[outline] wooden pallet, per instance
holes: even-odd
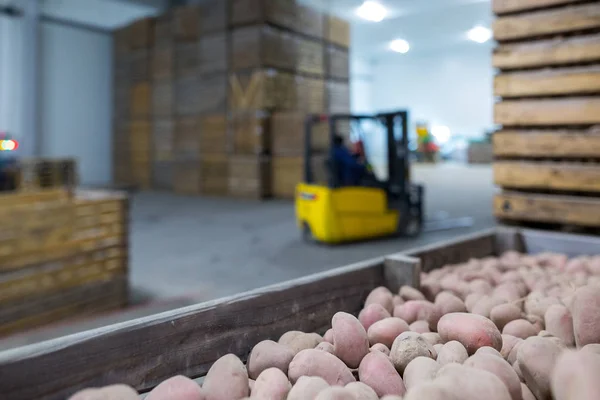
[[[165,379],[180,374],[193,378],[203,377],[217,358],[232,352],[244,360],[256,342],[268,339],[276,339],[287,330],[322,331],[329,326],[332,317],[338,310],[358,314],[370,290],[383,284],[394,291],[406,284],[419,287],[421,271],[427,272],[449,264],[455,264],[512,250],[530,253],[545,251],[563,252],[571,256],[596,253],[600,247],[600,238],[525,230],[501,228],[390,256],[381,257],[226,298],[65,337],[0,353],[0,370],[3,374],[0,383],[0,393],[12,400],[38,399],[43,400],[64,399],[79,389],[117,383],[129,384],[144,393]]]

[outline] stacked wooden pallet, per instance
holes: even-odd
[[[503,127],[494,136],[494,182],[504,190],[495,197],[494,214],[502,220],[524,223],[544,223],[565,226],[600,227],[600,108],[600,1],[571,0],[494,0],[494,11],[498,16],[494,26],[494,35],[499,44],[493,55],[493,65],[500,71],[495,78],[495,94],[502,99],[495,104],[495,122]]]
[[[170,190],[181,193],[219,195],[256,198],[293,196],[295,185],[302,179],[304,120],[308,113],[349,113],[349,24],[341,19],[326,16],[293,0],[208,0],[199,4],[176,8],[157,18],[140,21],[115,33],[117,68],[115,83],[117,94],[126,89],[138,93],[130,70],[135,67],[131,54],[143,41],[131,39],[142,31],[141,24],[150,24],[153,34],[148,41],[152,64],[148,68],[153,81],[147,94],[151,104],[150,118],[138,121],[139,114],[132,113],[133,103],[123,101],[124,95],[115,97],[115,136],[115,180],[120,183],[127,179],[138,186]],[[128,176],[129,171],[141,170],[141,153],[148,155],[151,180]],[[154,131],[143,150],[132,151],[133,137],[148,128]],[[323,124],[315,130],[315,144],[322,149],[328,133]],[[124,120],[135,128],[124,129]]]
[[[101,192],[79,192],[73,196],[65,190],[53,190],[42,192],[13,192],[0,195],[0,335],[16,332],[70,317],[118,308],[126,305],[128,294],[127,270],[128,258],[127,252],[128,212],[127,199],[121,195]]]

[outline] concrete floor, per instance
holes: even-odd
[[[402,239],[398,238],[334,247],[307,244],[302,241],[295,224],[293,203],[285,201],[254,202],[231,199],[188,197],[162,193],[141,193],[133,196],[132,203],[130,265],[130,282],[137,301],[145,304],[129,310],[43,328],[0,341],[0,349],[18,346],[159,312],[264,286],[379,256],[397,252],[491,227],[494,223],[491,210],[493,190],[491,166],[470,166],[451,164],[437,165],[417,165],[413,169],[414,181],[425,184],[426,212],[431,218],[446,214],[450,217],[473,216],[474,222],[472,227],[424,234],[414,239]]]

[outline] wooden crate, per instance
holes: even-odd
[[[266,156],[252,156],[237,155],[229,157],[229,183],[228,191],[230,195],[234,197],[254,199],[263,199],[271,196],[271,173],[270,158]]]
[[[333,45],[328,45],[326,48],[326,74],[328,78],[349,79],[350,73],[349,68],[349,52],[345,49],[340,48]]]
[[[570,98],[536,99],[530,100],[506,100],[496,103],[494,107],[494,119],[496,124],[507,126],[548,126],[591,125],[600,123],[600,97],[572,97]]]
[[[349,22],[334,16],[328,15],[326,21],[326,32],[325,39],[329,42],[336,45],[346,48],[350,48],[350,26]]]
[[[198,6],[192,5],[184,6],[173,9],[173,34],[177,42],[197,42],[200,34],[200,10]]]
[[[196,75],[199,69],[200,48],[197,42],[185,42],[183,43],[178,43],[175,48],[175,56],[174,61],[175,73],[177,77]]]
[[[229,102],[230,110],[234,111],[253,110],[291,110],[296,108],[298,96],[295,75],[271,69],[266,70],[258,70],[251,72],[231,74],[229,80]]]
[[[63,399],[83,388],[119,383],[131,385],[141,393],[149,391],[163,380],[179,374],[194,378],[204,376],[215,361],[224,354],[233,353],[245,361],[251,349],[262,340],[276,340],[287,331],[322,332],[329,327],[334,313],[342,311],[356,315],[362,308],[369,292],[378,286],[385,286],[395,293],[403,284],[420,288],[420,274],[448,265],[464,263],[470,259],[497,256],[508,250],[534,254],[546,251],[563,252],[571,257],[595,253],[600,246],[600,241],[593,237],[517,229],[500,228],[405,252],[380,257],[214,301],[174,310],[151,317],[106,327],[0,353],[0,369],[5,372],[0,384],[0,391],[8,398],[16,400],[41,399],[48,400]],[[163,362],[165,353],[174,355],[168,363]],[[150,344],[140,349],[140,337]]]
[[[494,180],[497,185],[507,188],[558,191],[589,192],[594,193],[600,192],[600,164],[593,162],[539,161],[498,161],[494,163]]]
[[[350,110],[350,86],[348,81],[338,81],[330,80],[326,82],[327,110],[329,114],[334,114],[339,113],[348,114]]]
[[[279,0],[275,1],[269,0],[230,0],[230,25],[235,26],[257,24],[269,23],[281,26],[289,29],[293,29],[298,25],[297,18],[297,6],[295,0]]]
[[[152,94],[152,85],[148,82],[141,82],[134,85],[131,90],[131,98],[130,103],[131,117],[139,119],[148,118],[151,116],[153,99]]]
[[[288,156],[276,156],[272,158],[273,197],[284,199],[293,199],[295,196],[296,185],[304,181],[304,156],[298,156],[292,157]],[[315,182],[323,184],[327,183],[327,178],[326,155],[314,155],[311,160],[313,178]]]
[[[228,87],[228,75],[224,73],[218,73],[216,74],[200,76],[198,82],[197,107],[197,112],[200,114],[204,114],[223,113],[227,111]]]
[[[298,72],[318,76],[322,76],[325,72],[324,49],[322,42],[315,40],[298,37],[296,40],[297,63],[296,68]]]
[[[151,113],[154,118],[168,118],[173,116],[174,101],[173,84],[172,80],[168,79],[163,80],[154,80],[152,88],[152,111]]]
[[[175,126],[173,148],[174,159],[179,161],[184,160],[198,160],[200,156],[200,147],[201,149],[200,136],[199,121],[198,117],[192,116],[186,117],[178,117],[175,121]]]
[[[575,4],[583,2],[586,0],[493,0],[493,9],[494,13],[498,14],[515,13],[513,12],[527,11],[549,7]]]
[[[173,189],[173,185],[174,165],[173,161],[154,161],[152,167],[152,188],[159,190],[172,191]]]
[[[203,154],[201,162],[201,189],[203,194],[210,195],[217,195],[221,196],[227,194],[229,189],[229,166],[230,164],[227,156],[223,154]]]
[[[275,156],[303,156],[305,145],[305,126],[307,115],[302,112],[292,111],[290,112],[277,112],[272,115],[271,120],[272,154]],[[311,147],[314,152],[325,152],[329,147],[329,126],[327,122],[321,122],[313,125],[311,140]]]
[[[228,124],[227,117],[224,113],[218,114],[205,115],[200,118],[200,146],[201,154],[227,154],[229,151],[230,145],[228,130]]]
[[[294,30],[308,36],[319,39],[323,38],[325,35],[325,15],[321,12],[311,7],[298,4],[296,6],[296,25]]]
[[[130,140],[131,160],[134,161],[149,162],[151,159],[152,124],[149,120],[148,120],[138,120],[132,121],[129,125],[130,133]]]
[[[160,161],[158,162],[170,161],[173,159],[174,153],[175,121],[171,119],[154,119],[153,122],[152,149],[152,155],[153,161]]]
[[[231,36],[231,46],[230,67],[231,71],[236,71],[257,68],[280,68],[293,71],[296,67],[296,57],[297,39],[290,33],[281,29],[267,25],[255,25],[251,26],[240,27],[233,30]]]
[[[153,79],[158,80],[171,79],[174,75],[174,46],[169,46],[167,47],[159,47],[155,48],[152,54],[152,75]]]
[[[218,0],[205,0],[199,3],[200,19],[200,33],[203,34],[219,32],[223,32],[227,29],[228,23],[228,1]]]
[[[70,158],[49,159],[45,158],[24,158],[19,160],[18,166],[15,172],[15,182],[16,190],[20,192],[36,192],[46,190],[54,190],[60,188],[71,192],[77,184],[78,179],[76,161]]]
[[[493,134],[493,149],[495,157],[528,158],[538,159],[545,157],[552,159],[577,159],[597,157],[600,152],[600,130],[593,128],[588,129],[563,129],[541,130],[502,130]]]
[[[200,163],[196,160],[186,160],[184,161],[175,161],[173,164],[173,189],[175,193],[187,195],[196,195],[201,193],[200,182]]]
[[[130,25],[128,29],[129,30],[128,34],[130,46],[131,49],[149,49],[154,45],[153,41],[154,35],[154,28],[155,18],[145,18],[137,21]]]
[[[243,155],[259,155],[264,154],[270,151],[271,144],[270,127],[270,115],[261,111],[253,111],[243,112],[234,112],[230,118],[233,140],[233,153]]]
[[[200,74],[226,73],[228,69],[228,41],[227,34],[223,32],[218,32],[211,34],[203,35],[198,43],[200,47],[199,51],[198,70]]]
[[[302,76],[296,76],[295,82],[296,84],[296,89],[297,98],[296,103],[297,109],[307,113],[317,114],[321,114],[325,113],[327,108],[326,103],[326,96],[325,83],[324,79]]]
[[[154,24],[153,37],[153,42],[155,50],[157,49],[172,48],[174,40],[173,15],[171,11],[168,11],[156,17]]]
[[[123,59],[127,57],[131,49],[131,42],[130,38],[131,30],[129,26],[125,26],[114,30],[112,35],[113,41],[113,55],[115,59]]]
[[[137,50],[131,53],[129,57],[130,61],[129,70],[129,78],[132,82],[149,81],[152,76],[152,69],[151,71],[152,62],[151,51],[147,49],[143,49],[141,50]]]
[[[118,119],[114,123],[113,141],[112,145],[113,155],[113,182],[118,185],[123,185],[128,186],[132,184],[133,180],[131,173],[131,141],[128,123]]]

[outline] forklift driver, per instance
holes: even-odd
[[[342,186],[358,186],[366,172],[366,167],[352,155],[345,145],[343,137],[339,135],[335,135],[334,140],[334,160],[339,180]]]

